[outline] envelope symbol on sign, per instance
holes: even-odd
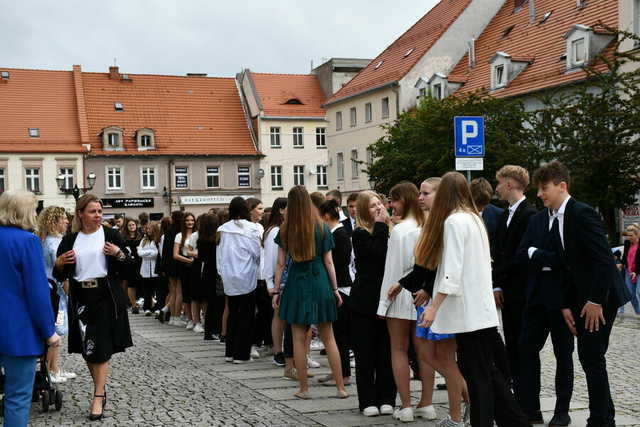
[[[482,154],[482,147],[480,146],[475,146],[469,145],[467,148],[467,153],[470,154]]]

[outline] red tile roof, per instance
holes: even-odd
[[[564,36],[576,23],[592,27],[600,20],[609,27],[618,27],[618,1],[612,0],[586,2],[585,8],[577,9],[575,1],[563,0],[536,0],[537,19],[534,24],[529,24],[529,14],[527,5],[514,14],[513,2],[508,0],[476,41],[476,67],[469,71],[467,54],[463,57],[450,74],[455,77],[456,82],[460,82],[460,76],[466,76],[466,82],[456,93],[465,93],[481,89],[490,89],[491,71],[489,61],[497,51],[505,52],[512,56],[512,60],[534,60],[505,88],[492,92],[492,96],[503,97],[519,95],[580,80],[586,76],[584,71],[566,72],[566,60],[561,58],[566,52],[566,41]],[[543,15],[550,11],[554,12],[545,22],[540,24]],[[515,25],[507,37],[503,37],[505,29]]]
[[[59,153],[79,153],[85,151],[81,145],[81,139],[77,113],[73,76],[71,71],[54,71],[0,68],[0,71],[9,71],[9,79],[0,79],[0,152]],[[41,136],[36,138],[29,137],[29,128],[38,128]]]
[[[126,155],[136,154],[145,155],[258,155],[249,129],[234,78],[193,77],[129,74],[131,81],[110,78],[109,73],[82,73],[84,93],[88,122],[88,130],[93,154]],[[105,127],[118,126],[124,129],[124,151],[104,151],[100,134]],[[155,150],[138,151],[134,136],[136,130],[149,127],[155,131]],[[115,102],[123,103],[124,111],[115,111]]]
[[[247,71],[254,83],[256,90],[262,104],[263,111],[266,116],[289,117],[325,117],[325,112],[321,106],[326,99],[315,75],[270,74],[254,73]],[[285,104],[292,99],[297,99],[303,104]]]
[[[418,61],[433,45],[455,21],[471,2],[473,0],[442,0],[416,23],[373,60],[350,81],[329,99],[327,103],[332,103],[341,99],[387,84],[397,81],[404,77]]]

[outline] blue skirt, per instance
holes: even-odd
[[[425,328],[419,326],[421,316],[425,309],[425,308],[421,306],[416,308],[417,314],[416,337],[425,339],[433,341],[437,341],[445,339],[453,338],[456,336],[453,334],[439,334],[432,332],[430,327]]]

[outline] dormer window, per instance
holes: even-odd
[[[124,107],[123,103],[119,102],[115,102],[114,105],[115,112],[116,111],[124,111]]]
[[[112,126],[104,129],[102,133],[103,147],[104,150],[123,150],[123,135],[124,133],[123,129],[117,126]]]
[[[303,104],[299,99],[295,98],[290,98],[292,99],[288,99],[284,104],[291,105],[303,105]]]
[[[40,137],[40,133],[39,128],[30,128],[28,129],[29,135],[30,137],[35,138]]]
[[[533,58],[526,56],[511,56],[510,54],[503,52],[496,52],[489,62],[491,66],[491,89],[495,90],[503,88],[507,86],[529,65],[533,62]]]
[[[155,134],[154,130],[146,128],[142,128],[144,129],[139,129],[136,133],[136,138],[138,150],[142,151],[143,150],[149,150],[155,148]]]
[[[504,70],[505,72],[505,68],[504,64],[500,64],[502,65],[496,65],[494,68],[494,85],[496,88],[505,86],[505,78],[504,80],[505,75]]]
[[[615,37],[615,35],[607,32],[594,31],[592,28],[579,24],[574,26],[565,34],[566,44],[566,62],[567,70],[577,69],[585,65],[599,54]]]
[[[432,94],[434,98],[439,100],[442,99],[442,84],[440,83],[433,85],[433,90]]]
[[[580,38],[572,41],[571,47],[572,63],[575,65],[580,65],[584,63],[586,59],[586,47],[584,38]]]

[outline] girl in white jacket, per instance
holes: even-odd
[[[146,316],[150,316],[153,302],[152,300],[154,295],[158,290],[158,276],[156,273],[156,261],[158,256],[160,236],[160,224],[157,222],[152,222],[147,226],[147,230],[137,249],[138,256],[141,258],[140,274],[142,278],[144,300],[143,309]]]

